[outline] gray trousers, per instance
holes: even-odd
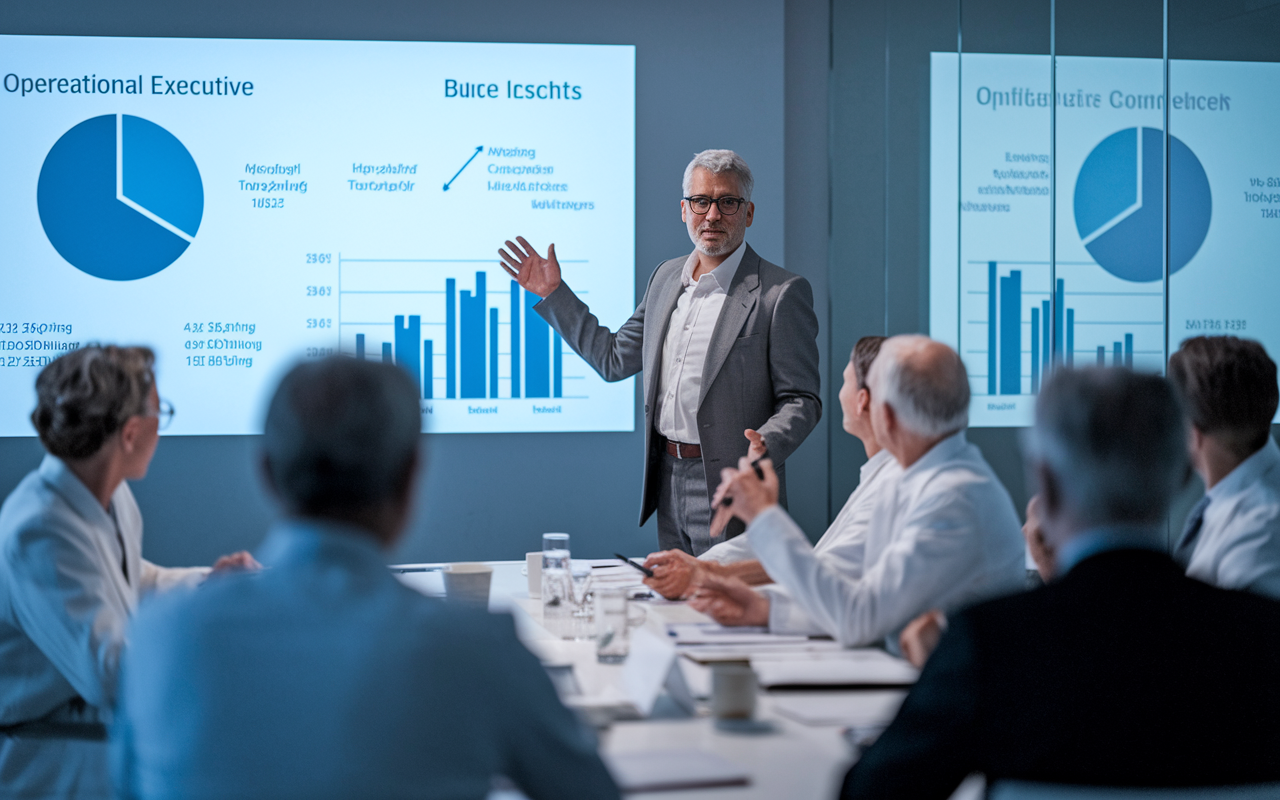
[[[659,455],[657,517],[659,549],[679,549],[697,556],[724,540],[723,535],[712,540],[709,532],[711,513],[703,459],[677,459],[664,451]]]

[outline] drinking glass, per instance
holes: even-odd
[[[565,635],[572,612],[573,600],[570,571],[571,563],[569,537],[568,533],[544,533],[541,581],[541,598],[543,606],[543,622],[548,631],[557,636]]]
[[[628,601],[624,589],[601,588],[594,592],[595,606],[595,618],[597,641],[597,658],[600,663],[623,663],[629,653]]]

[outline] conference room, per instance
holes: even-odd
[[[0,797],[864,798],[1184,798],[1280,796],[1280,519],[1277,380],[1280,225],[1280,4],[1266,0],[745,0],[735,4],[231,0],[217,5],[55,0],[0,8]]]

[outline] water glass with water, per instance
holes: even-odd
[[[573,601],[571,575],[571,559],[568,533],[544,533],[541,580],[541,597],[543,605],[543,622],[550,632],[558,636],[564,635],[573,610]]]
[[[625,590],[612,588],[601,588],[594,591],[597,659],[601,663],[623,663],[629,653],[628,599]]]

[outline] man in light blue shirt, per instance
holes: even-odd
[[[1280,450],[1271,436],[1271,423],[1280,402],[1276,365],[1259,342],[1230,336],[1188,338],[1170,360],[1169,375],[1180,392],[1192,424],[1190,449],[1192,464],[1205,483],[1207,493],[1193,509],[1175,548],[1175,558],[1186,567],[1187,575],[1224,588],[1245,589],[1280,599]]]
[[[268,410],[264,439],[263,473],[288,514],[259,550],[264,572],[209,581],[199,592],[155,601],[139,610],[122,670],[119,707],[113,732],[113,766],[120,794],[129,798],[248,798],[484,798],[497,775],[509,777],[529,798],[617,798],[617,789],[596,752],[594,739],[559,701],[542,667],[516,638],[511,617],[461,609],[417,594],[393,579],[384,557],[405,530],[420,462],[418,391],[398,368],[341,357],[298,366],[285,377]]]

